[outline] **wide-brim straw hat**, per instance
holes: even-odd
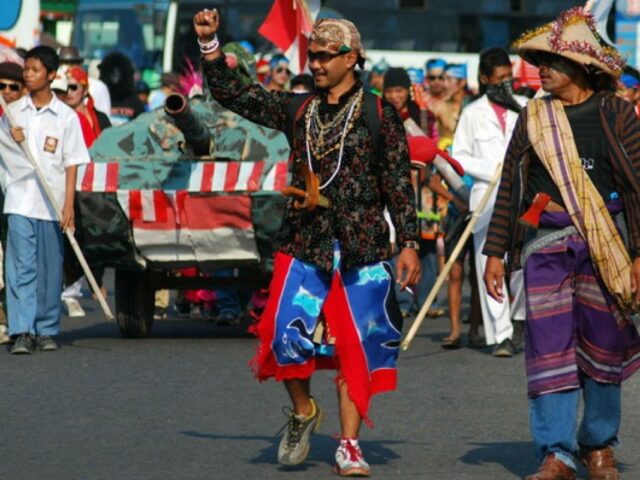
[[[526,32],[512,44],[513,49],[527,61],[537,66],[539,62],[535,52],[547,52],[567,58],[582,65],[594,67],[616,78],[620,77],[625,65],[625,61],[614,47],[604,44],[597,32],[592,15],[578,6],[562,13],[557,19],[536,29]]]

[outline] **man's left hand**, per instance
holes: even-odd
[[[632,266],[631,279],[631,287],[634,294],[633,300],[636,308],[640,305],[640,257],[637,257],[633,262]]]
[[[396,266],[396,275],[397,281],[400,285],[401,290],[403,290],[409,285],[415,285],[418,281],[420,277],[421,271],[418,255],[416,250],[412,248],[403,248],[399,254]]]

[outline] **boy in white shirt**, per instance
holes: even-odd
[[[89,155],[84,143],[78,118],[74,111],[59,100],[52,92],[50,87],[59,65],[58,56],[51,47],[39,46],[27,52],[24,70],[25,85],[30,94],[10,105],[9,109],[16,123],[10,134],[17,143],[25,141],[35,158],[62,211],[63,217],[59,218],[34,172],[16,175],[7,174],[4,212],[8,217],[8,236],[6,254],[7,307],[10,335],[16,338],[11,354],[30,354],[38,347],[41,351],[52,351],[58,348],[52,337],[59,332],[61,305],[60,299],[62,284],[63,240],[62,231],[74,228],[74,201],[77,165],[90,162]],[[14,161],[23,161],[22,167],[29,162],[25,157]]]

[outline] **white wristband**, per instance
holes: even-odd
[[[218,39],[216,34],[213,39],[209,42],[207,43],[203,43],[198,37],[197,41],[200,48],[201,53],[203,54],[207,54],[215,52],[219,47],[220,43]]]

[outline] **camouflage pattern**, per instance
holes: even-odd
[[[119,189],[134,190],[176,190],[184,188],[184,179],[191,171],[192,161],[265,161],[265,174],[275,163],[286,161],[290,152],[285,134],[252,123],[222,107],[213,100],[192,99],[189,104],[194,113],[208,128],[212,137],[212,150],[209,157],[194,157],[181,132],[162,108],[142,115],[125,125],[105,130],[89,151],[94,162],[119,162]],[[134,245],[130,222],[120,207],[115,193],[78,192],[77,217],[77,236],[90,263],[122,268],[139,268],[140,259]],[[275,233],[279,228],[285,201],[278,193],[259,192],[252,193],[252,215],[257,245],[265,268],[269,270]]]
[[[135,120],[119,127],[105,130],[91,148],[90,153],[94,162],[120,162],[139,161],[170,164],[180,160],[195,160],[185,143],[184,136],[171,119],[161,108],[140,116]],[[210,160],[245,161],[266,161],[268,165],[288,158],[289,148],[285,136],[280,132],[257,125],[225,109],[212,100],[192,99],[189,104],[194,113],[210,130],[214,145]]]

